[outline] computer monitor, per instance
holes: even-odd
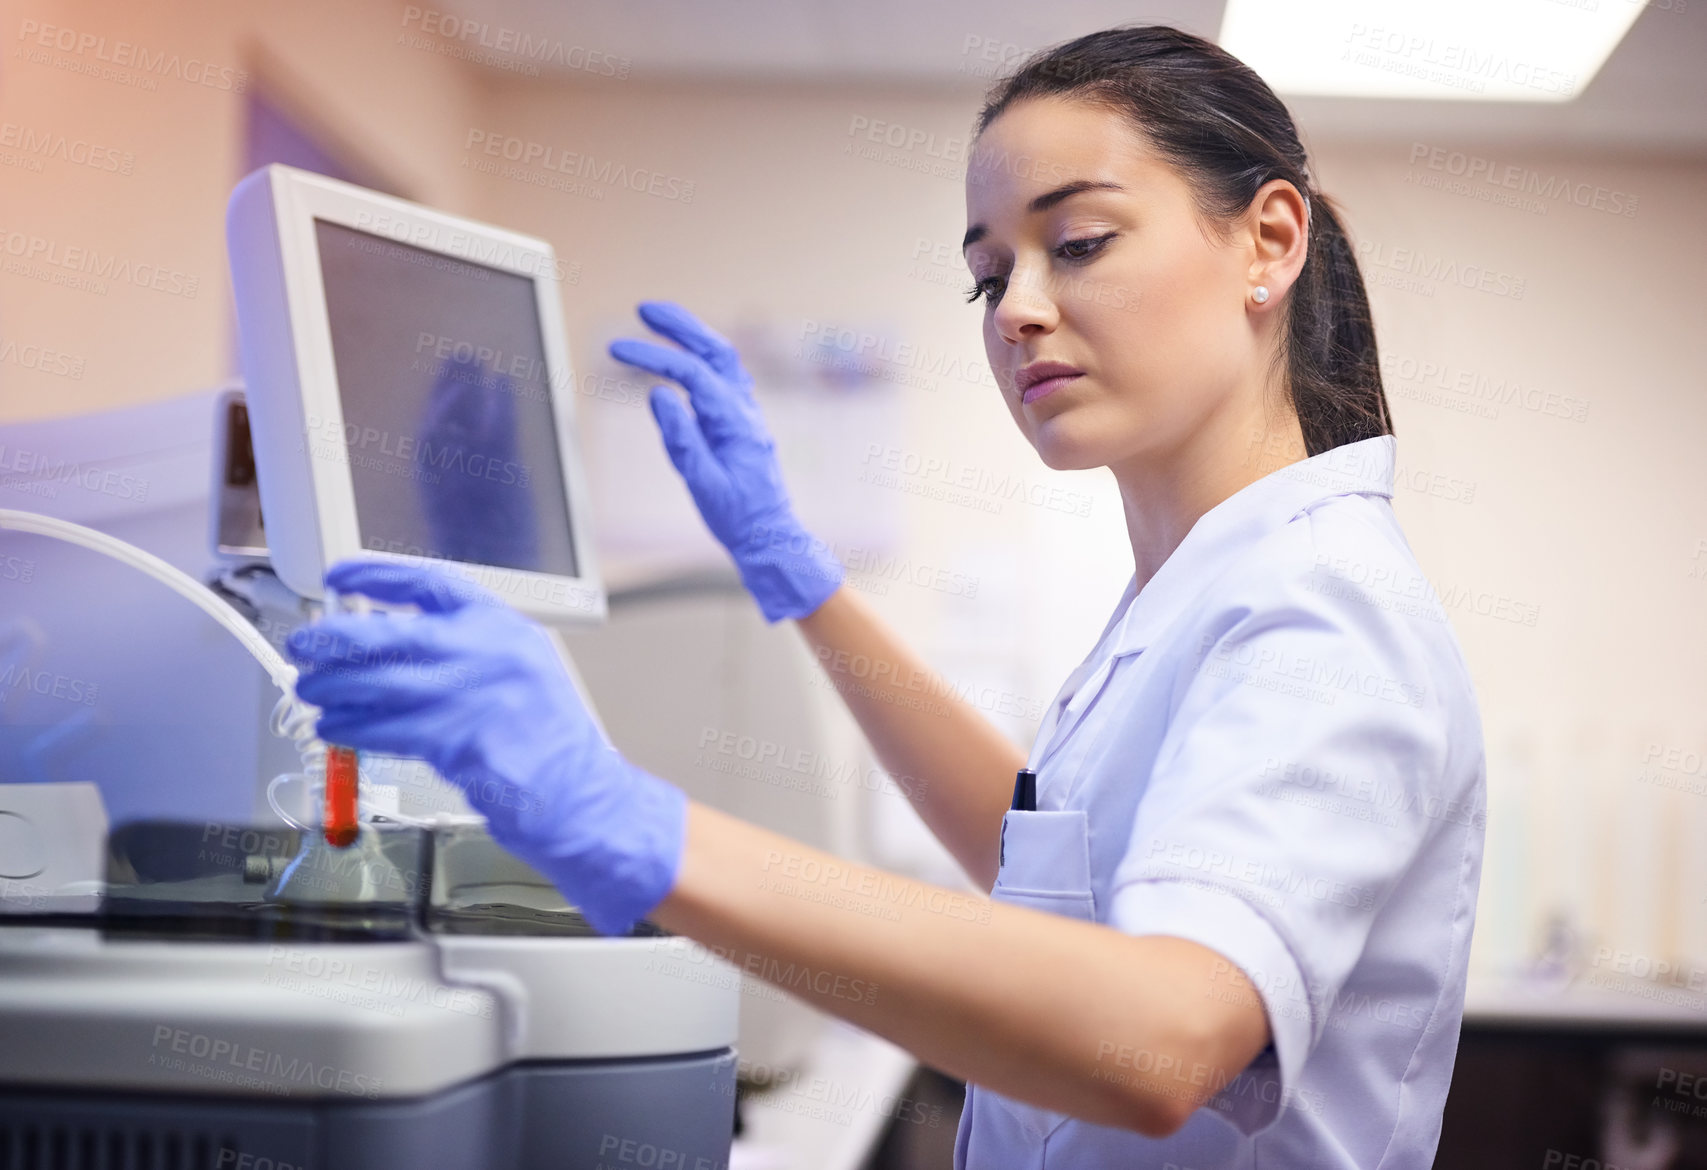
[[[559,624],[602,620],[607,608],[594,557],[573,409],[575,388],[557,293],[565,271],[548,243],[283,165],[270,165],[242,179],[230,199],[227,226],[249,420],[267,552],[281,581],[304,597],[321,598],[326,567],[356,555],[448,569],[534,616]]]

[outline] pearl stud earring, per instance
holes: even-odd
[[[1252,295],[1253,300],[1259,304],[1265,303],[1269,298],[1269,291],[1265,286],[1259,285],[1253,290]]]

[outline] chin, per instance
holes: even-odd
[[[1052,433],[1052,428],[1046,424],[1035,437],[1033,445],[1043,463],[1053,470],[1082,470],[1107,466],[1108,456],[1103,444],[1060,433]]]
[[[1119,454],[1119,444],[1111,441],[1116,431],[1129,433],[1134,420],[1102,401],[1063,402],[1062,407],[1029,428],[1030,441],[1044,464],[1055,471],[1084,470],[1108,466]]]

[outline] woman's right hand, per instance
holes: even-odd
[[[752,394],[753,381],[732,344],[674,303],[649,301],[638,305],[639,316],[650,328],[683,348],[637,339],[618,339],[608,347],[612,358],[680,383],[687,390],[692,410],[666,385],[653,386],[649,400],[671,460],[685,482],[708,527],[730,553],[745,584],[770,622],[812,614],[842,584],[844,568],[825,545],[806,533],[794,515],[775,454],[775,445]]]

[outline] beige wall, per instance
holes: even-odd
[[[119,285],[99,296],[7,273],[0,281],[0,337],[61,350],[84,362],[81,379],[0,364],[0,420],[70,414],[176,394],[215,381],[226,367],[227,300],[220,212],[238,168],[239,104],[230,94],[165,80],[150,94],[16,57],[21,21],[35,19],[205,56],[279,85],[306,115],[421,199],[548,237],[579,274],[565,294],[588,446],[604,482],[666,511],[686,507],[630,385],[600,355],[642,297],[676,298],[728,331],[770,339],[783,369],[810,321],[832,323],[929,352],[925,370],[889,363],[892,444],[910,453],[1085,494],[1087,517],[1012,502],[995,511],[922,498],[860,478],[869,465],[796,419],[783,452],[807,497],[894,517],[904,554],[978,582],[976,598],[902,584],[872,597],[958,677],[990,684],[996,713],[1017,737],[1091,641],[1130,570],[1117,504],[1101,476],[1044,472],[979,374],[978,312],[959,301],[963,273],[931,261],[965,226],[952,157],[974,110],[969,100],[870,88],[649,87],[602,77],[564,85],[472,78],[446,59],[399,43],[400,7],[319,2],[292,7],[178,4],[168,13],[88,3],[4,3],[4,121],[74,135],[135,154],[134,173],[123,177],[50,160],[41,174],[0,166],[4,230],[168,266],[201,279],[195,299]],[[1707,184],[1707,160],[1542,155],[1518,144],[1470,151],[1534,192],[1518,207],[1461,193],[1410,143],[1317,143],[1317,172],[1363,245],[1400,439],[1400,512],[1423,566],[1449,598],[1486,718],[1493,800],[1479,963],[1494,967],[1525,951],[1548,911],[1564,907],[1608,944],[1707,963],[1701,840],[1707,837],[1707,776],[1647,766],[1651,748],[1707,749],[1707,489],[1699,258],[1707,252],[1707,226],[1696,211]],[[594,178],[480,173],[478,137],[592,160]],[[879,119],[935,135],[928,146],[865,157],[853,128]],[[654,195],[597,178],[604,164],[661,175]],[[1575,205],[1558,190],[1593,200],[1595,187],[1632,216]],[[594,499],[604,516],[624,514],[629,500]],[[1421,367],[1439,369],[1448,389],[1418,383]]]
[[[0,365],[0,421],[45,418],[171,396],[217,382],[229,369],[230,300],[223,232],[223,205],[242,168],[243,98],[237,87],[258,86],[288,102],[297,116],[325,127],[329,137],[418,197],[455,208],[463,199],[463,176],[447,163],[446,129],[461,121],[474,88],[457,62],[395,43],[402,6],[317,0],[283,5],[184,0],[145,5],[57,0],[0,0],[0,119],[10,140],[44,135],[94,147],[101,165],[82,165],[0,144],[0,222],[7,262],[33,251],[42,280],[11,267],[0,273],[0,339],[31,349],[25,365],[12,350]],[[141,284],[109,279],[103,292],[53,282],[75,277],[81,264],[75,249],[143,275]],[[179,58],[180,68],[173,76],[113,66],[122,41],[136,46],[152,60]],[[192,62],[210,67],[213,86],[183,80]],[[47,29],[50,42],[66,34],[70,52],[37,43]],[[35,346],[66,356],[42,363]],[[18,159],[39,160],[39,172]]]

